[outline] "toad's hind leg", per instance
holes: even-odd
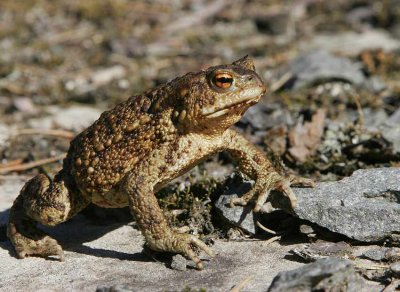
[[[87,206],[88,202],[74,194],[71,194],[66,187],[63,180],[57,177],[53,183],[44,174],[39,174],[25,184],[19,195],[16,199],[10,211],[9,222],[7,228],[7,235],[14,246],[19,258],[24,258],[29,255],[46,256],[57,255],[62,262],[64,258],[63,252],[61,247],[56,240],[50,237],[36,226],[39,223],[48,226],[54,226],[65,221]]]

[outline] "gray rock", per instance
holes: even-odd
[[[391,272],[397,276],[399,276],[400,274],[400,262],[396,262],[396,263],[391,264],[390,268]]]
[[[376,261],[383,262],[381,261],[392,262],[396,262],[400,260],[400,248],[396,247],[389,247],[391,248],[385,247],[378,247],[376,248],[372,248],[366,251],[362,254],[363,257],[371,260]]]
[[[368,79],[368,83],[366,85],[368,89],[373,91],[373,92],[377,93],[381,92],[387,88],[387,86],[383,79],[378,76],[372,76],[372,77]]]
[[[384,248],[374,248],[376,249],[371,249],[365,252],[365,253],[362,255],[368,259],[379,262],[379,261],[383,261],[381,260],[385,259],[386,249]]]
[[[392,125],[392,126],[400,124],[400,108],[398,109],[387,119],[386,124],[388,125]]]
[[[316,188],[295,188],[294,191],[298,199],[298,204],[293,213],[298,217],[315,223],[330,230],[347,236],[354,239],[367,242],[378,241],[393,237],[400,233],[400,168],[380,168],[376,169],[356,170],[353,175],[337,182],[333,182],[319,183]],[[273,201],[282,197],[274,196]],[[284,207],[282,202],[277,204]]]
[[[339,34],[325,34],[317,35],[312,39],[301,44],[302,50],[323,49],[332,52],[355,56],[365,50],[383,49],[385,51],[389,52],[400,48],[400,41],[392,37],[387,31],[370,29],[360,33],[351,32],[346,32]]]
[[[61,128],[67,130],[71,130],[77,132],[79,132],[91,125],[95,120],[97,120],[102,112],[100,109],[84,106],[72,106],[67,108],[63,108],[55,106],[50,106],[45,109],[49,114],[49,116],[29,120],[28,125],[34,128],[48,129],[55,128]]]
[[[359,86],[363,85],[366,81],[366,79],[361,69],[360,65],[352,62],[346,58],[334,56],[326,51],[320,50],[312,51],[295,59],[289,66],[287,71],[291,73],[292,77],[285,85],[286,88],[295,90],[300,88],[312,86],[319,82],[336,80],[340,80]],[[288,72],[284,72],[282,75],[286,74]]]
[[[386,248],[375,248],[377,249],[372,249],[367,251],[364,253],[363,254],[364,257],[374,261],[381,261],[385,259],[386,252]]]
[[[178,254],[174,256],[173,256],[171,264],[171,268],[175,270],[182,271],[186,271],[187,265],[187,261],[182,255]]]
[[[388,115],[386,113],[384,109],[379,109],[375,110],[370,108],[365,108],[367,109],[363,109],[364,115],[364,124],[366,128],[370,131],[378,131],[378,127],[386,123],[388,119]]]
[[[246,181],[243,183],[238,185],[234,183],[228,185],[227,189],[218,199],[215,203],[215,208],[219,211],[223,218],[229,222],[229,223],[239,227],[251,234],[256,234],[255,215],[252,211],[252,206],[236,206],[233,208],[229,208],[230,199],[240,197],[250,190],[254,182]]]
[[[399,153],[400,153],[400,108],[390,116],[383,125],[379,128],[381,132],[383,137],[387,140],[392,143],[394,151],[394,152]]]
[[[353,175],[337,182],[331,182],[319,183],[316,188],[292,188],[299,202],[294,210],[289,209],[286,198],[273,192],[271,196],[271,202],[274,208],[278,207],[292,213],[299,218],[310,221],[331,231],[342,234],[350,238],[366,242],[381,241],[387,239],[397,240],[396,235],[400,233],[400,176],[400,168],[380,168],[376,169],[360,170],[354,172]],[[246,193],[252,186],[252,182],[236,183],[228,183],[228,188],[215,203],[215,207],[228,222],[243,229],[251,234],[255,234],[257,229],[255,224],[257,215],[253,214],[251,205],[243,207],[239,206],[229,207],[230,200]]]
[[[276,276],[268,290],[269,292],[290,291],[294,291],[298,292],[305,291],[358,291],[367,291],[368,288],[366,283],[361,276],[356,273],[350,261],[343,259],[328,258],[326,259],[322,259],[315,262],[293,270],[281,272]]]
[[[249,108],[244,115],[241,120],[242,123],[249,124],[255,129],[260,130],[264,130],[272,128],[279,125],[293,125],[294,123],[293,119],[291,116],[289,110],[281,109],[280,105],[278,108],[275,104],[267,105],[261,103]]]

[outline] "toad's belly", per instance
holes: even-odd
[[[106,208],[120,208],[128,206],[129,204],[128,196],[123,192],[112,189],[113,190],[107,191],[109,192],[98,194],[100,193],[94,193],[91,195],[91,199],[92,203],[98,206]]]

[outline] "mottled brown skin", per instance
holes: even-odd
[[[131,98],[105,113],[91,126],[76,137],[72,142],[62,169],[51,182],[43,173],[35,177],[26,183],[11,209],[8,227],[8,236],[15,247],[18,257],[23,258],[30,255],[48,256],[57,255],[64,261],[63,250],[58,243],[36,227],[37,222],[49,226],[54,226],[69,219],[91,203],[110,208],[129,206],[148,245],[153,250],[180,253],[194,261],[200,270],[203,266],[195,251],[199,249],[213,256],[211,249],[196,237],[188,234],[178,234],[169,227],[155,196],[156,192],[173,179],[181,175],[211,155],[223,151],[228,151],[244,174],[256,181],[254,188],[242,198],[232,200],[231,204],[246,205],[254,196],[256,200],[256,212],[263,205],[270,190],[277,189],[290,199],[294,207],[296,200],[289,186],[293,182],[313,185],[309,180],[287,178],[276,172],[264,154],[241,135],[229,127],[239,120],[248,107],[256,103],[267,90],[255,70],[252,60],[246,57],[231,64],[214,67],[195,73],[189,73],[162,86]]]

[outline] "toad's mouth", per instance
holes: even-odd
[[[259,96],[254,98],[243,101],[240,101],[236,103],[227,105],[225,107],[218,109],[217,109],[214,111],[206,114],[203,116],[210,118],[214,118],[222,116],[227,114],[235,110],[235,109],[239,109],[245,106],[249,107],[257,103],[260,97]]]
[[[242,109],[244,107],[248,107],[258,102],[262,95],[265,93],[266,89],[264,86],[255,86],[247,89],[243,89],[239,95],[235,95],[235,93],[233,93],[217,99],[213,105],[203,108],[201,112],[202,116],[209,118],[219,117],[226,114],[236,110]]]

